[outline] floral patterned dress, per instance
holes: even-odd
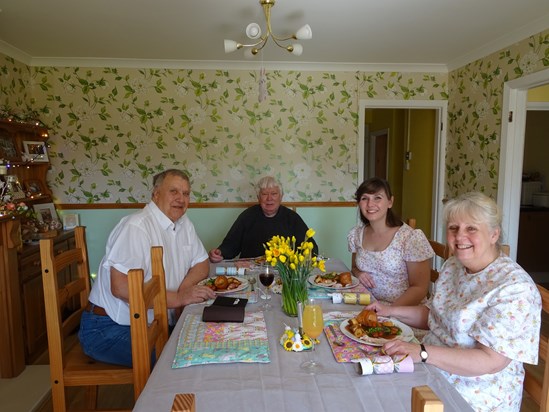
[[[377,286],[369,291],[377,299],[391,304],[409,288],[409,283],[406,262],[420,262],[432,258],[434,253],[427,239],[421,230],[412,228],[404,223],[395,234],[389,246],[384,251],[369,251],[362,247],[363,242],[364,224],[352,228],[348,235],[348,248],[351,253],[356,253],[355,262],[358,269],[369,273]]]
[[[432,299],[428,304],[430,311],[428,323],[430,331],[422,341],[426,344],[454,347],[473,348],[477,341],[512,360],[501,372],[474,377],[465,377],[441,371],[476,411],[520,411],[524,375],[523,362],[536,364],[538,356],[541,302],[541,298],[536,286],[530,277],[521,267],[508,257],[503,254],[481,272],[473,274],[467,274],[462,264],[454,257],[449,258],[443,266],[434,288]]]

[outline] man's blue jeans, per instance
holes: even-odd
[[[97,315],[92,312],[84,311],[82,315],[79,333],[78,336],[84,353],[97,360],[102,362],[132,367],[131,341],[131,335],[130,326],[119,325],[108,316]]]

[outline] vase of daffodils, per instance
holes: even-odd
[[[277,269],[282,281],[282,308],[285,314],[289,316],[297,316],[297,303],[306,301],[308,296],[307,289],[307,281],[313,269],[317,268],[325,272],[325,261],[312,255],[313,244],[310,240],[315,234],[314,229],[308,229],[305,239],[300,245],[296,245],[296,241],[295,236],[290,237],[274,236],[264,245],[265,249],[265,254],[267,262]]]

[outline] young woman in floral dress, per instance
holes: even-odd
[[[430,261],[434,253],[422,230],[411,228],[393,213],[392,208],[394,199],[388,182],[379,178],[371,178],[362,183],[358,188],[355,195],[360,212],[361,223],[348,233],[348,246],[352,256],[352,272],[377,300],[397,305],[416,305],[425,300],[430,284]]]

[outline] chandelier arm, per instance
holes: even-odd
[[[240,44],[239,42],[238,49],[239,49],[243,47],[255,47],[261,44],[262,44],[260,48],[257,50],[261,50],[263,48],[267,41],[269,36],[267,35],[263,36],[255,43],[249,44]]]
[[[270,2],[268,1],[266,2],[261,2],[264,12],[266,23],[267,32],[266,37],[272,37],[274,43],[281,48],[287,49],[287,46],[279,43],[283,41],[287,41],[292,39],[296,39],[295,34],[285,38],[278,37],[272,32],[271,21],[271,9],[275,2],[274,1]],[[266,45],[266,40],[264,45],[257,50],[260,50]]]

